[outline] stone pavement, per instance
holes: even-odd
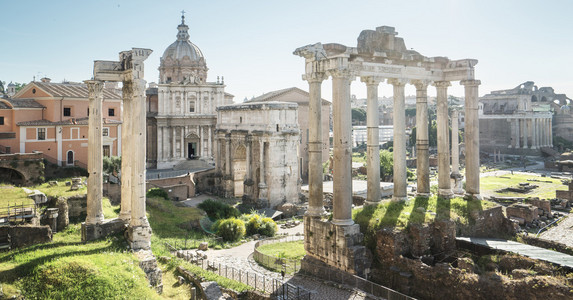
[[[573,248],[573,219],[570,214],[565,220],[561,221],[558,225],[551,228],[545,232],[542,233],[539,237],[543,239],[562,243],[568,246]]]

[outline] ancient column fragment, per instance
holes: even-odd
[[[378,86],[382,78],[372,77],[362,77],[361,81],[367,84],[367,198],[365,204],[368,205],[376,205],[380,203],[380,158],[379,135],[379,124],[378,101]]]
[[[405,120],[405,97],[404,93],[406,80],[396,79],[389,79],[388,83],[393,85],[393,134],[394,142],[393,161],[394,163],[393,168],[394,188],[392,201],[407,201],[407,181],[406,158]]]
[[[123,121],[122,140],[122,152],[123,154],[121,164],[121,201],[119,218],[127,224],[128,224],[131,218],[131,192],[132,186],[131,182],[132,178],[132,160],[131,162],[132,154],[137,150],[133,148],[135,144],[133,140],[132,129],[132,117],[133,89],[133,85],[131,81],[124,81],[122,89],[123,105],[123,110],[122,117]]]
[[[448,122],[447,87],[451,85],[449,81],[438,81],[434,83],[437,90],[437,135],[438,157],[438,194],[439,196],[448,198],[452,196],[450,175],[449,129]]]
[[[333,216],[332,223],[336,225],[350,225],[354,224],[351,214],[352,198],[351,159],[352,147],[352,132],[351,115],[350,92],[351,73],[347,70],[337,70],[331,73],[333,80],[333,126],[334,154],[333,183],[334,187],[333,192]]]
[[[309,203],[309,205],[306,215],[311,216],[319,216],[325,213],[323,201],[323,180],[322,157],[322,147],[323,143],[322,130],[322,106],[321,87],[322,81],[328,77],[322,72],[315,72],[303,77],[309,82],[309,92],[310,96],[309,103],[309,119],[308,146],[309,159],[308,166]]]
[[[465,134],[466,156],[466,195],[480,200],[479,161],[479,131],[478,108],[478,86],[482,83],[478,80],[464,80],[460,82],[465,87]]]
[[[414,84],[416,88],[416,150],[417,154],[416,157],[417,169],[416,173],[417,177],[417,196],[429,197],[430,193],[429,149],[428,128],[428,115],[427,90],[428,82],[420,81],[416,81]]]
[[[88,152],[88,171],[89,175],[87,179],[87,215],[85,224],[88,225],[100,224],[104,220],[102,204],[103,188],[102,189],[103,175],[103,163],[102,144],[103,146],[102,129],[103,125],[102,118],[103,88],[103,82],[90,80],[85,82],[88,86],[89,100],[89,113]]]

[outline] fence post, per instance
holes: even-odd
[[[219,275],[221,276],[221,263],[219,263],[219,269],[218,267],[219,271]]]
[[[257,290],[257,275],[255,272],[255,290]]]

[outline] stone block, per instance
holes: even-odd
[[[94,240],[125,231],[126,225],[122,220],[118,219],[111,219],[109,220],[105,220],[99,224],[86,224],[83,221],[81,228],[82,242],[85,242]]]
[[[151,227],[147,225],[148,226],[129,226],[127,230],[127,237],[128,243],[131,249],[138,250],[150,250],[150,240],[152,232]]]
[[[537,207],[527,204],[514,204],[506,208],[506,213],[508,217],[514,217],[521,218],[525,220],[525,223],[530,223],[538,218],[538,211]]]
[[[140,250],[133,253],[138,258],[140,267],[146,275],[146,277],[152,287],[154,287],[157,293],[161,294],[163,289],[162,278],[162,272],[158,265],[155,257],[150,250]]]
[[[205,251],[209,250],[208,249],[208,242],[201,242],[198,247],[198,250]]]
[[[0,226],[0,236],[10,236],[10,248],[17,248],[24,247],[36,244],[52,242],[52,229],[48,226]]]

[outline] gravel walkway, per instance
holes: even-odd
[[[547,231],[542,233],[540,236],[540,238],[553,241],[562,243],[570,247],[573,247],[573,219],[570,214],[565,220],[561,221],[558,225],[553,227]]]

